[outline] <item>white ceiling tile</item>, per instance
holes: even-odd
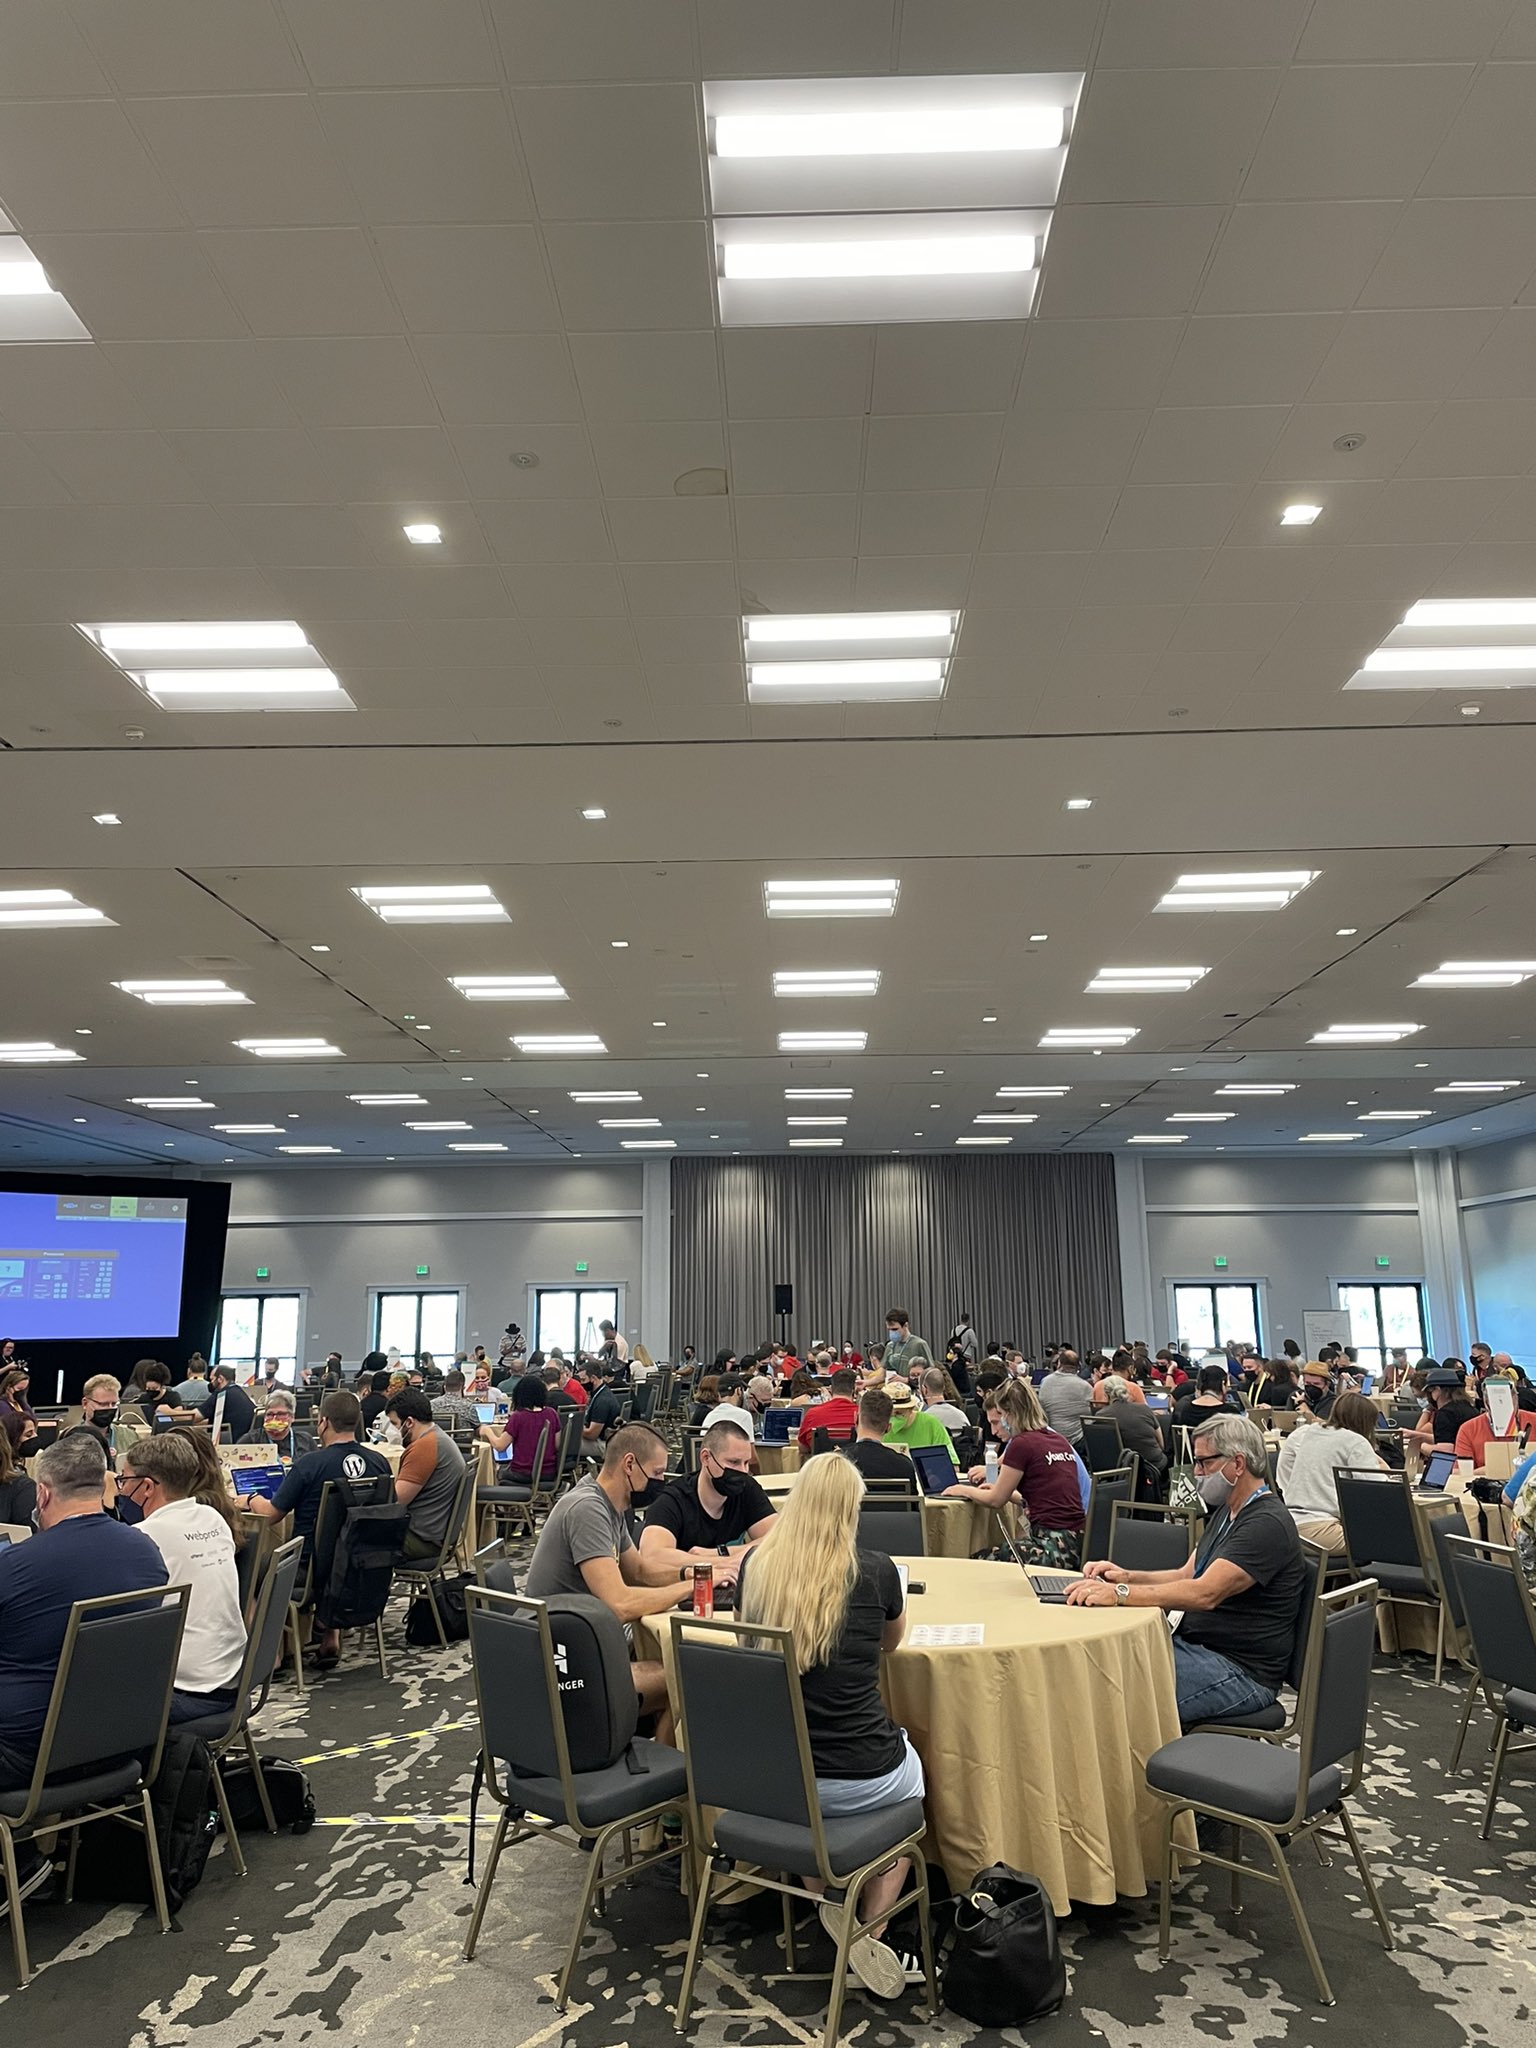
[[[1364,547],[1460,543],[1493,516],[1512,489],[1513,468],[1502,475],[1437,475],[1429,471],[1411,479],[1405,474],[1385,485],[1350,533],[1350,544]],[[1526,423],[1527,455],[1530,449],[1531,427]]]
[[[981,544],[982,552],[1006,554],[1033,549],[1070,551],[1095,548],[1102,542],[1119,494],[1114,487],[1077,486],[998,489],[993,492]]]
[[[1163,407],[1153,411],[1130,473],[1135,483],[1245,483],[1259,474],[1288,417],[1290,408],[1284,405],[1252,406]]]
[[[1192,654],[1242,654],[1263,655],[1270,650],[1294,611],[1294,605],[1284,602],[1238,604],[1194,603],[1187,607],[1170,644],[1172,652]]]
[[[967,605],[968,618],[977,608],[991,607],[1004,611],[1033,606],[1069,605],[1077,599],[1094,557],[1089,551],[1055,552],[1044,546],[1028,554],[984,553],[976,556]]]
[[[947,490],[990,487],[997,471],[1004,421],[1002,413],[949,413],[873,417],[868,422],[864,474],[865,488],[872,490]]]
[[[1536,178],[1536,127],[1531,116],[1536,87],[1536,67],[1505,63],[1485,66],[1478,74],[1422,184],[1425,194],[1475,195],[1529,192]]]
[[[621,614],[627,606],[624,587],[612,562],[587,561],[570,564],[552,562],[526,568],[510,562],[504,570],[505,580],[521,614],[526,618],[545,617],[557,618]]]
[[[878,414],[974,412],[1004,410],[1012,403],[1028,330],[1024,322],[937,322],[882,327],[876,330],[873,390],[868,409]]]
[[[1184,609],[1178,604],[1082,606],[1073,615],[1062,647],[1067,659],[1080,654],[1110,654],[1128,657],[1159,655],[1167,648]]]
[[[711,242],[703,222],[672,222],[553,224],[546,230],[546,242],[565,323],[571,329],[675,329],[712,323]]]
[[[243,552],[205,505],[139,505],[129,506],[82,505],[29,508],[5,513],[0,519],[0,555],[9,570],[134,569],[221,567],[244,562]]]
[[[627,599],[636,615],[714,615],[741,616],[741,595],[734,566],[727,561],[681,562],[646,562],[625,564],[621,572]]]
[[[499,82],[497,59],[478,0],[438,0],[426,11],[412,0],[283,0],[283,12],[311,80],[317,87],[413,87],[447,85],[493,85]]]
[[[268,566],[367,567],[375,559],[353,519],[341,508],[316,506],[256,504],[225,507],[221,517],[254,561]]]
[[[1103,202],[1190,204],[1234,199],[1284,75],[1279,69],[1248,68],[1240,70],[1094,70],[1074,120],[1061,197],[1068,204]]]
[[[1317,202],[1242,204],[1235,208],[1221,236],[1197,303],[1201,313],[1276,313],[1347,308],[1354,303],[1393,232],[1402,209],[1385,200],[1332,204]]]
[[[1235,9],[1224,0],[1110,0],[1096,59],[1105,66],[1188,66],[1276,64],[1289,58],[1314,0],[1274,0]]]
[[[452,439],[472,497],[486,500],[531,500],[597,498],[598,482],[585,427],[568,423],[524,423],[516,425],[484,424],[452,428]],[[537,453],[538,463],[529,469],[512,460],[515,454]]]
[[[1439,596],[1481,597],[1510,590],[1524,592],[1536,587],[1536,537],[1532,541],[1481,543],[1467,546],[1423,588]]]
[[[103,93],[108,84],[78,28],[55,0],[14,0],[0,14],[0,73],[7,97],[56,99]]]
[[[853,416],[869,409],[874,340],[871,331],[860,328],[829,328],[817,330],[776,329],[728,329],[722,336],[728,411],[733,419]]]
[[[738,622],[732,618],[713,617],[661,618],[637,618],[632,626],[642,657],[648,668],[663,669],[674,663],[741,661],[741,636]]]
[[[1294,68],[1287,73],[1267,126],[1254,151],[1242,196],[1250,200],[1407,198],[1416,190],[1453,118],[1472,74],[1469,65],[1381,65]]]
[[[1189,322],[1161,395],[1164,405],[1252,405],[1295,402],[1304,394],[1325,358],[1339,323],[1333,314],[1200,316]]]
[[[368,221],[376,223],[503,223],[529,219],[533,208],[503,97],[495,90],[472,89],[455,91],[327,93],[318,101],[325,130]]]
[[[1495,46],[1494,55],[1501,60],[1536,59],[1536,9],[1529,0],[1515,0],[1513,11]]]
[[[1310,598],[1315,605],[1337,600],[1352,604],[1372,598],[1409,602],[1427,590],[1455,557],[1459,544],[1423,545],[1343,547],[1327,562]],[[1343,665],[1347,675],[1372,648],[1372,634],[1362,634],[1348,660]]]
[[[717,419],[721,402],[715,334],[707,331],[680,333],[575,334],[568,338],[585,415],[592,421]]]
[[[1283,603],[1290,605],[1303,601],[1318,580],[1330,550],[1321,544],[1301,551],[1279,546],[1279,535],[1271,528],[1267,544],[1238,545],[1231,539],[1218,550],[1198,593],[1202,603],[1217,604]]]
[[[49,467],[43,455],[14,433],[0,434],[0,503],[7,505],[39,505],[68,503],[71,496],[60,471]],[[98,437],[91,435],[67,435],[66,439],[71,443]]]
[[[1381,403],[1342,402],[1306,404],[1294,408],[1286,426],[1273,448],[1263,474],[1282,479],[1377,479],[1393,476],[1407,453],[1433,419],[1436,409],[1434,403],[1405,401]],[[1352,450],[1334,449],[1335,439],[1363,434],[1364,444]]]
[[[209,8],[203,0],[136,0],[128,7],[119,0],[69,0],[68,8],[120,94],[303,91],[306,81],[272,0],[242,0],[242,5]],[[58,18],[67,11],[57,0],[43,0],[44,7]]]
[[[241,428],[292,425],[295,411],[277,388],[261,345],[248,341],[207,340],[107,344],[99,352],[140,399],[151,420],[163,427]],[[0,358],[8,358],[12,351],[0,351]]]
[[[563,336],[555,332],[514,336],[490,335],[423,335],[415,342],[415,353],[445,420],[452,423],[580,420],[582,408],[570,370]]]
[[[979,542],[987,505],[987,493],[977,490],[865,491],[861,511],[859,549],[860,556],[900,556],[948,555],[975,550]]]
[[[113,504],[154,503],[186,504],[202,501],[204,493],[161,435],[153,431],[89,430],[40,432],[29,437],[32,448],[77,499],[89,503]]]
[[[865,554],[854,564],[854,597],[859,606],[870,608],[959,608],[965,603],[973,560],[972,555],[872,556]]]
[[[736,494],[791,494],[821,491],[844,492],[857,489],[861,479],[864,422],[860,417],[836,420],[733,420],[730,429],[731,481]]]
[[[1384,400],[1439,398],[1454,387],[1489,336],[1498,317],[1493,310],[1449,311],[1361,311],[1346,316],[1307,396],[1313,401],[1373,398]]]
[[[281,338],[268,343],[268,359],[277,382],[301,420],[319,426],[400,426],[436,424],[436,409],[406,341],[396,336],[366,338]]]
[[[252,332],[262,335],[348,336],[398,332],[404,322],[388,292],[367,238],[356,228],[207,231],[198,243]]]
[[[523,83],[680,77],[691,75],[694,67],[691,0],[490,0],[491,15],[509,76]]]
[[[1148,407],[1156,402],[1185,325],[1177,319],[1106,319],[1050,321],[1032,329],[1019,393],[1019,406],[1111,407]]]
[[[178,202],[118,104],[106,99],[11,103],[0,126],[0,189],[8,215],[23,233],[76,229],[97,232],[180,227]]]
[[[1480,59],[1490,55],[1509,13],[1509,0],[1464,0],[1456,8],[1444,8],[1434,0],[1314,0],[1296,53],[1299,61],[1307,63],[1379,62],[1401,64]]]
[[[696,469],[726,470],[725,431],[716,421],[642,422],[608,422],[588,428],[600,482],[605,492],[613,496],[653,498],[670,494],[680,477]]]
[[[675,562],[702,563],[732,560],[733,548],[730,501],[724,498],[637,498],[610,500],[607,508],[616,556],[620,562]]]
[[[846,610],[854,607],[856,566],[851,552],[842,556],[826,556],[813,559],[742,557],[737,566],[741,595],[737,610],[744,606],[794,614],[805,612]]]
[[[1144,409],[1068,408],[1046,404],[1024,406],[1008,418],[997,482],[1004,486],[1120,484],[1128,476],[1137,446],[1150,414]]]
[[[1362,304],[1373,306],[1509,306],[1521,294],[1536,265],[1536,196],[1460,199],[1419,199],[1403,209],[1401,221],[1361,293]]]
[[[528,621],[522,626],[531,658],[538,663],[573,662],[634,665],[638,659],[638,646],[632,624],[626,617],[596,616],[571,620],[545,619]]]
[[[1057,207],[1047,242],[1037,311],[1042,321],[1078,316],[1162,315],[1187,311],[1192,305],[1225,213],[1220,207],[1104,205]]]
[[[973,682],[979,680],[981,662],[1018,666],[1050,660],[1059,652],[1074,614],[1071,606],[992,609],[967,607],[957,646],[957,665],[966,670]],[[952,671],[952,684],[960,678]]]
[[[1018,72],[1083,69],[1092,51],[1097,9],[1078,0],[1035,0],[1025,9],[1008,0],[905,0],[901,9],[898,69],[905,73]]]
[[[167,430],[167,438],[179,461],[196,478],[206,496],[216,503],[322,504],[331,502],[337,494],[331,477],[309,436],[299,428]]]
[[[485,501],[480,506],[480,517],[495,556],[508,565],[542,562],[579,562],[604,563],[611,559],[612,549],[599,505],[592,499],[544,499],[524,503]]]
[[[1511,310],[1498,317],[1487,341],[1452,387],[1454,396],[1473,398],[1521,398],[1536,388],[1536,308]],[[5,362],[0,355],[0,413],[5,410],[3,377]]]
[[[511,93],[538,211],[544,219],[586,220],[699,218],[705,213],[698,92],[692,84],[606,86],[543,86]]]
[[[298,94],[241,95],[225,93],[207,97],[137,99],[130,103],[133,118],[189,219],[197,226],[316,226],[351,223],[358,216],[355,203],[308,98]]]
[[[38,235],[32,244],[56,288],[63,292],[98,342],[174,335],[177,339],[235,337],[246,327],[203,252],[189,234],[103,234]]]
[[[894,0],[843,0],[832,10],[817,0],[778,0],[768,9],[756,0],[713,0],[700,12],[697,29],[704,78],[822,75],[864,77],[890,69],[894,30]]]
[[[468,488],[448,434],[441,428],[380,428],[313,429],[309,437],[333,483],[335,497],[346,502],[377,501],[408,504],[415,501],[464,499]],[[431,517],[424,507],[418,516]]]
[[[741,497],[735,503],[735,523],[738,551],[743,558],[778,558],[851,557],[856,549],[859,501],[855,494]]]
[[[1457,400],[1446,403],[1405,457],[1400,474],[1404,476],[1477,478],[1500,478],[1529,474],[1536,465],[1536,401],[1528,400]]]
[[[414,625],[411,637],[427,659],[452,667],[489,669],[533,666],[525,625],[519,620],[505,617],[483,618],[438,618]]]
[[[1082,585],[1081,602],[1086,606],[1158,606],[1189,601],[1197,593],[1214,557],[1212,548],[1184,548],[1162,545],[1137,549],[1102,548],[1093,556]]]
[[[381,262],[410,327],[420,333],[511,333],[554,330],[560,325],[555,298],[546,274],[536,229],[529,225],[411,225],[377,228],[372,236]]]
[[[1508,486],[1501,502],[1475,530],[1480,543],[1529,542],[1536,541],[1536,480],[1527,478]]]
[[[1105,542],[1110,548],[1203,547],[1220,545],[1246,495],[1240,487],[1228,485],[1159,484],[1129,486],[1121,493]]]
[[[145,409],[128,382],[117,375],[106,350],[99,348],[66,348],[45,344],[13,344],[0,349],[0,419],[12,428],[47,427],[88,427],[125,428],[149,423]]]
[[[509,614],[513,604],[501,573],[493,569],[426,566],[410,561],[385,569],[286,569],[271,572],[271,581],[278,595],[294,607],[293,615],[303,620],[393,618],[415,619],[492,618]]]

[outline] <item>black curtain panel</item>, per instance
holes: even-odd
[[[1124,1333],[1113,1165],[1108,1154],[975,1159],[842,1157],[672,1160],[672,1328],[676,1345],[691,1341],[705,1359],[724,1344],[744,1350],[779,1334],[772,1303],[777,1282],[794,1285],[791,1334],[798,1343],[883,1340],[886,1308],[902,1306],[939,1357],[959,1309],[969,1308],[980,1339],[1013,1338],[1031,1358],[1051,1339],[1089,1347],[1111,1343]]]

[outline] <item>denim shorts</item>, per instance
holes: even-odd
[[[870,1811],[924,1796],[925,1784],[922,1763],[903,1729],[904,1756],[899,1764],[883,1775],[868,1779],[818,1778],[815,1786],[823,1815],[845,1815]]]

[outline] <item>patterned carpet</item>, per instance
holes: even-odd
[[[405,1647],[395,1608],[390,1682],[360,1658],[320,1682],[302,1707],[285,1685],[262,1720],[262,1741],[274,1752],[307,1761],[322,1823],[306,1837],[245,1835],[251,1876],[238,1880],[220,1844],[168,1938],[132,1909],[38,1904],[28,1914],[38,1975],[24,1994],[12,1990],[8,1955],[0,1951],[0,2037],[33,2047],[243,2048],[347,2039],[392,2048],[449,2040],[522,2048],[562,2040],[584,2048],[656,2048],[675,2039],[670,2012],[686,1933],[682,1901],[661,1872],[618,1894],[608,1922],[589,1936],[563,2026],[548,1996],[574,1907],[577,1861],[537,1842],[506,1854],[475,1963],[458,1960],[471,1895],[463,1884],[467,1802],[475,1742],[465,1648],[425,1652]],[[1029,2036],[1055,2044],[1240,2041],[1244,2043],[1410,2040],[1419,2048],[1514,2042],[1532,2028],[1531,1900],[1536,1873],[1536,1790],[1529,1767],[1515,1774],[1491,1844],[1478,1841],[1483,1738],[1474,1730],[1468,1771],[1449,1781],[1438,1759],[1448,1755],[1458,1703],[1450,1682],[1436,1692],[1425,1661],[1381,1659],[1374,1716],[1377,1752],[1361,1825],[1402,1945],[1385,1955],[1350,1871],[1298,1854],[1298,1879],[1341,2002],[1320,2009],[1278,1894],[1253,1885],[1242,1917],[1227,1912],[1225,1877],[1191,1881],[1176,1901],[1174,1960],[1159,1969],[1150,1901],[1074,1914],[1061,1929],[1072,1975],[1068,2008]],[[819,2040],[819,1989],[762,1982],[781,1962],[776,1901],[720,1911],[690,2035],[698,2043],[790,2048]],[[930,2025],[916,2001],[884,2007],[850,1996],[843,2037],[876,2048],[1006,2042],[948,2014]],[[811,1932],[807,1960],[824,1966],[830,1950]]]

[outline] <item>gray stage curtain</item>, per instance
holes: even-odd
[[[772,1310],[774,1283],[790,1281],[796,1291],[791,1333],[798,1343],[884,1340],[884,1311],[902,1305],[939,1357],[960,1308],[969,1308],[981,1340],[1014,1338],[1031,1358],[1051,1339],[1089,1347],[1141,1332],[1123,1332],[1113,1163],[1107,1153],[975,1159],[913,1157],[675,1159],[671,1162],[673,1353],[691,1341],[706,1361],[723,1345],[743,1351],[779,1334]]]

